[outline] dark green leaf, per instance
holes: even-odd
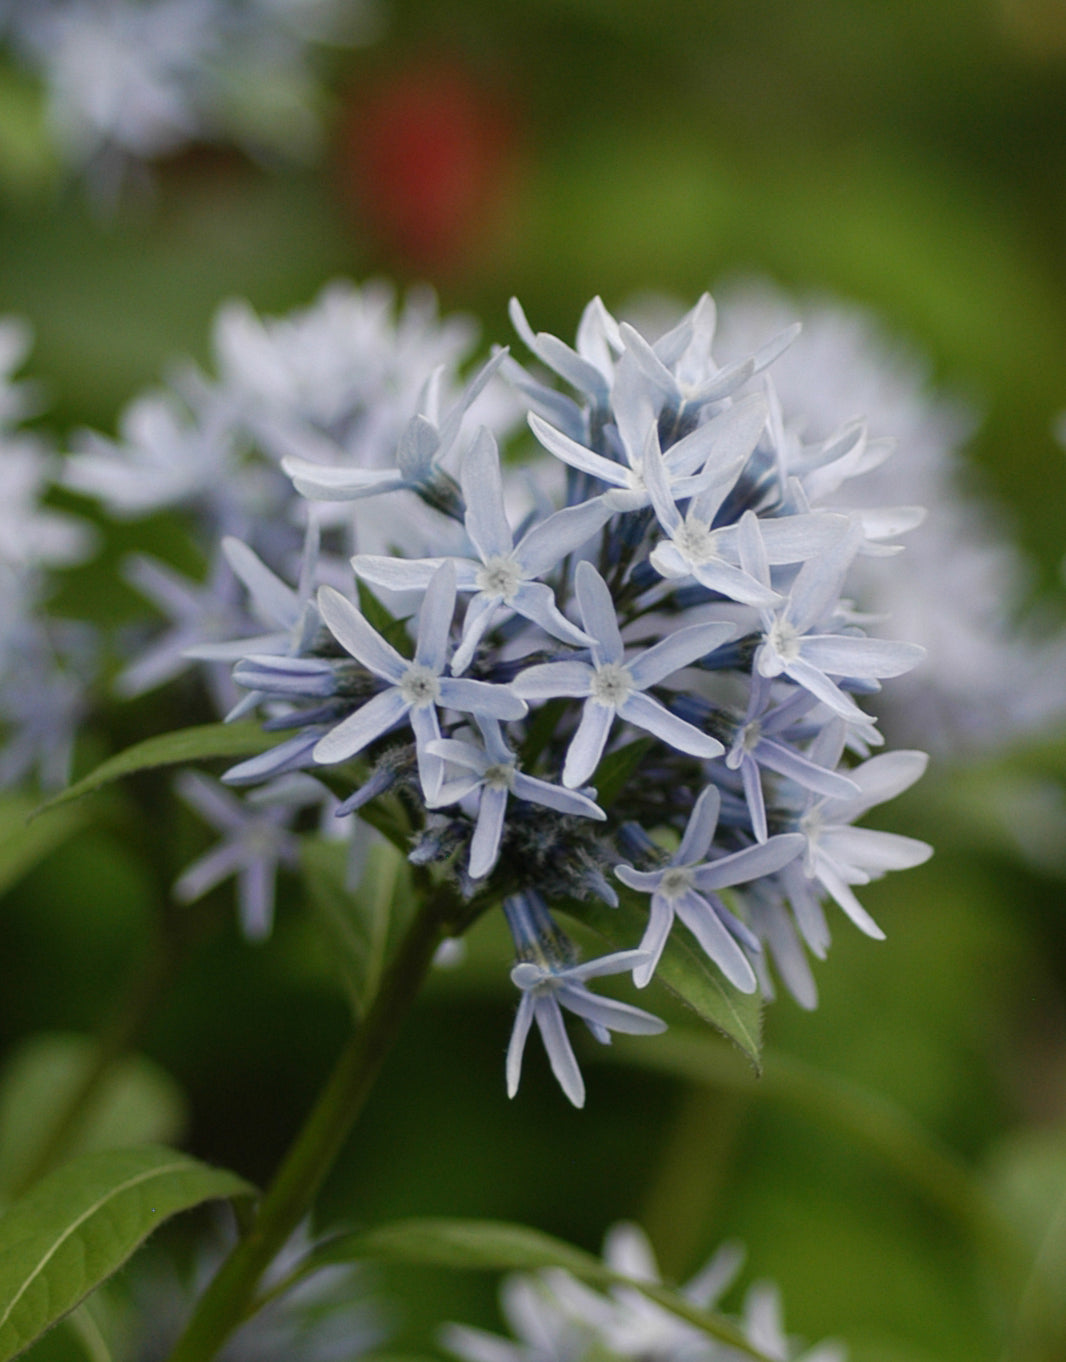
[[[654,976],[705,1021],[717,1029],[739,1047],[758,1072],[760,1064],[762,1037],[762,998],[760,993],[743,994],[728,981],[683,928],[675,923]],[[619,885],[620,905],[613,909],[597,901],[580,902],[571,900],[559,908],[590,927],[618,950],[632,949],[642,938],[647,922],[647,912],[638,896]]]
[[[411,650],[410,638],[404,621],[398,620],[393,616],[368,587],[366,583],[360,579],[357,583],[358,602],[360,610],[369,624],[398,651],[405,656],[410,656]]]
[[[520,757],[523,765],[531,770],[535,768],[536,762],[543,750],[551,740],[562,716],[566,712],[569,702],[561,697],[548,701],[535,710],[526,721],[526,736],[520,751]]]
[[[145,740],[106,760],[92,772],[37,808],[31,816],[35,817],[94,791],[109,783],[146,769],[224,758],[247,757],[268,750],[280,741],[277,735],[265,732],[253,721],[232,724],[218,723],[182,729]]]
[[[392,1263],[466,1269],[535,1271],[562,1268],[587,1284],[598,1287],[625,1286],[636,1290],[713,1338],[731,1345],[752,1358],[763,1359],[764,1355],[749,1344],[737,1327],[725,1318],[696,1309],[680,1293],[660,1284],[632,1279],[611,1269],[600,1259],[564,1241],[525,1226],[496,1221],[428,1218],[395,1222],[363,1233],[340,1236],[319,1246],[306,1261],[304,1276],[327,1265],[370,1259]]]
[[[383,969],[401,927],[409,915],[411,895],[410,868],[402,854],[388,842],[377,843],[370,849],[359,884],[349,889],[349,846],[320,840],[304,842],[301,859],[314,915],[325,935],[333,961],[340,974],[357,1019],[363,1015],[376,992]]]
[[[209,1199],[250,1196],[254,1189],[235,1174],[207,1166],[183,1154],[158,1146],[86,1154],[39,1181],[0,1220],[0,1362],[13,1358],[117,1270],[148,1235],[167,1217]]]
[[[607,809],[621,793],[629,781],[635,774],[646,753],[654,744],[655,740],[650,737],[641,737],[606,755],[599,765],[591,782],[597,791],[597,802]]]
[[[562,1267],[589,1282],[607,1286],[613,1278],[609,1269],[595,1256],[537,1230],[504,1222],[432,1218],[394,1222],[366,1232],[341,1236],[320,1246],[312,1256],[317,1266],[369,1258],[387,1262],[487,1270],[533,1270]]]

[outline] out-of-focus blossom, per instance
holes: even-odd
[[[391,254],[411,267],[439,276],[442,272],[460,270],[492,247],[493,239],[506,222],[508,202],[521,172],[519,117],[513,98],[491,88],[474,72],[452,59],[436,56],[384,74],[353,96],[344,118],[337,168],[343,194],[361,228],[369,228]]]
[[[45,789],[60,786],[69,778],[75,735],[86,711],[88,691],[98,666],[98,645],[93,629],[87,625],[50,618],[48,609],[49,571],[81,562],[95,546],[95,534],[87,524],[48,506],[44,499],[59,470],[55,456],[41,436],[20,426],[37,404],[34,385],[12,378],[31,348],[31,330],[18,319],[0,319],[0,789],[34,776]]]
[[[0,14],[0,29],[18,58],[42,80],[52,134],[63,159],[88,176],[91,189],[104,204],[111,204],[131,169],[197,142],[227,141],[306,156],[320,138],[320,112],[324,99],[314,50],[323,44],[363,41],[373,36],[377,9],[372,0],[90,0],[8,0]]]
[[[821,300],[798,304],[763,284],[737,285],[723,294],[721,342],[724,353],[743,354],[754,338],[798,313],[803,319],[803,333],[773,367],[772,382],[785,430],[820,440],[856,414],[865,420],[871,441],[892,438],[893,453],[840,487],[840,502],[852,508],[918,503],[927,509],[925,520],[902,537],[903,548],[889,572],[879,571],[872,559],[855,562],[854,589],[859,606],[881,617],[887,635],[923,644],[928,653],[920,670],[895,682],[875,704],[899,737],[951,760],[993,754],[1019,738],[1066,719],[1066,627],[1025,611],[1029,574],[1023,554],[1011,540],[1005,516],[982,491],[961,453],[976,424],[975,413],[959,400],[936,393],[920,357],[859,306]]]
[[[619,1284],[601,1292],[586,1286],[562,1269],[548,1269],[536,1274],[516,1274],[505,1279],[500,1291],[503,1314],[515,1337],[505,1338],[453,1323],[442,1331],[443,1346],[466,1362],[594,1362],[604,1358],[639,1359],[643,1362],[740,1362],[748,1353],[719,1340],[645,1296],[636,1286]],[[845,1350],[837,1343],[823,1343],[806,1351],[783,1332],[779,1294],[775,1286],[763,1282],[748,1289],[741,1317],[733,1322],[753,1348],[777,1362],[844,1362]],[[660,1277],[652,1248],[642,1230],[630,1223],[614,1225],[606,1236],[603,1255],[606,1266],[634,1282],[659,1285]],[[745,1256],[738,1244],[723,1244],[695,1277],[678,1290],[684,1304],[706,1312],[719,1310],[719,1300],[734,1283]]]
[[[389,1332],[388,1319],[377,1295],[373,1277],[364,1266],[342,1265],[319,1270],[262,1308],[229,1339],[218,1354],[218,1362],[351,1362],[379,1347]],[[201,1246],[189,1271],[182,1274],[173,1261],[158,1255],[139,1255],[125,1273],[127,1293],[137,1317],[125,1321],[126,1344],[122,1356],[133,1362],[165,1362],[188,1318],[189,1311],[219,1267],[232,1235],[219,1236],[218,1241]],[[313,1246],[307,1226],[301,1226],[281,1251],[263,1282],[267,1290],[295,1269]],[[123,1322],[121,1312],[116,1312],[120,1329]]]

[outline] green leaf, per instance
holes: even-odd
[[[31,814],[32,819],[124,777],[147,769],[214,759],[253,756],[278,744],[279,736],[264,731],[252,721],[231,724],[218,723],[182,729],[145,740],[106,760],[91,773],[41,805]]]
[[[68,1314],[63,1322],[70,1333],[77,1341],[88,1362],[114,1362],[113,1355],[107,1343],[107,1337],[118,1331],[113,1327],[105,1331],[96,1317],[94,1306],[99,1311],[102,1295],[97,1294]]]
[[[65,1111],[96,1063],[97,1047],[89,1037],[73,1034],[48,1033],[31,1036],[11,1054],[0,1080],[0,1198],[22,1184],[43,1142],[52,1136],[57,1114]],[[180,1089],[162,1069],[143,1056],[126,1055],[109,1066],[63,1147],[66,1156],[125,1146],[172,1141],[180,1137],[185,1123],[185,1104]]]
[[[359,579],[357,583],[357,590],[359,607],[366,620],[379,634],[405,657],[411,657],[411,642],[405,621],[396,619],[373,593],[363,580]]]
[[[45,858],[85,824],[82,813],[69,809],[46,822],[27,827],[27,822],[35,806],[35,802],[23,796],[8,796],[0,804],[0,895],[4,892],[24,874]]]
[[[147,1236],[168,1217],[210,1199],[250,1196],[254,1189],[236,1174],[207,1166],[183,1154],[157,1145],[87,1154],[42,1179],[0,1219],[0,1362],[9,1362],[118,1269]]]
[[[636,772],[647,751],[654,745],[655,739],[643,736],[607,754],[601,761],[591,783],[597,791],[597,802],[603,807],[608,808],[619,795]]]
[[[529,770],[533,770],[541,753],[550,741],[562,716],[566,711],[569,702],[563,698],[557,698],[548,701],[534,710],[526,722],[526,735],[520,750],[521,765]]]
[[[499,1221],[427,1218],[394,1222],[366,1232],[340,1236],[317,1247],[306,1261],[303,1276],[333,1264],[369,1259],[397,1264],[500,1271],[533,1271],[562,1268],[590,1286],[605,1288],[616,1286],[632,1288],[715,1339],[735,1347],[751,1357],[767,1362],[765,1355],[751,1345],[737,1327],[724,1317],[696,1309],[685,1297],[661,1284],[635,1280],[615,1271],[598,1258],[566,1242],[529,1227]]]
[[[303,844],[301,859],[314,915],[326,938],[332,960],[339,972],[357,1019],[362,1017],[376,993],[384,966],[409,914],[412,893],[409,862],[390,842],[379,842],[371,846],[360,882],[354,889],[348,886],[349,847],[342,843],[311,840]]]
[[[436,1218],[421,1218],[395,1222],[364,1232],[341,1236],[320,1246],[312,1256],[318,1266],[369,1258],[394,1263],[467,1269],[532,1271],[548,1268],[563,1268],[589,1283],[608,1287],[615,1276],[600,1258],[536,1229],[506,1222]]]
[[[699,1016],[733,1042],[747,1057],[758,1073],[761,1061],[763,1000],[760,993],[744,994],[728,981],[683,928],[674,924],[654,976]],[[618,950],[632,949],[644,934],[648,915],[637,895],[619,886],[620,904],[614,909],[596,901],[580,902],[573,900],[558,905],[560,910],[590,927]]]

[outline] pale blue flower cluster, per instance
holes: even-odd
[[[882,738],[862,701],[921,660],[921,647],[877,637],[846,595],[850,573],[860,558],[892,571],[891,537],[917,519],[910,509],[847,510],[836,492],[882,459],[857,423],[810,445],[784,429],[764,373],[795,337],[794,327],[724,368],[712,356],[715,308],[709,296],[654,344],[594,301],[582,317],[576,348],[531,329],[516,302],[512,319],[533,355],[569,387],[567,394],[500,351],[459,391],[433,370],[383,462],[373,441],[360,448],[293,421],[269,451],[313,510],[297,586],[234,538],[223,551],[272,633],[194,648],[200,655],[235,659],[234,678],[275,729],[289,733],[275,749],[231,768],[225,779],[237,787],[328,767],[346,818],[380,797],[399,794],[413,822],[413,861],[442,863],[477,905],[503,901],[519,961],[511,975],[522,996],[507,1062],[508,1091],[516,1091],[525,1039],[535,1021],[562,1089],[579,1106],[585,1092],[561,1014],[571,1011],[604,1043],[612,1030],[651,1033],[662,1024],[643,1010],[598,996],[587,984],[600,974],[629,972],[646,986],[676,933],[689,933],[728,982],[740,991],[773,990],[767,955],[805,1006],[816,1000],[805,952],[823,956],[830,938],[822,902],[830,898],[869,936],[881,936],[854,889],[929,856],[924,842],[852,826],[854,819],[915,781],[925,765],[921,753],[869,754]],[[621,892],[646,909],[644,934],[626,950],[582,964],[551,911],[593,896],[615,905]],[[499,374],[523,396],[539,455],[516,468],[500,460],[501,425],[475,424],[470,411]],[[317,534],[354,545],[355,590]]]
[[[175,0],[0,0],[0,37],[42,83],[51,133],[62,159],[88,175],[91,189],[110,200],[130,168],[172,153],[193,142],[222,141],[305,156],[320,138],[321,78],[315,50],[323,44],[365,41],[376,31],[380,11],[372,0]]]
[[[88,525],[49,507],[44,500],[57,470],[54,454],[41,435],[23,425],[38,405],[34,385],[13,378],[31,348],[30,328],[15,318],[0,318],[0,633],[0,789],[34,777],[45,789],[61,786],[69,777],[74,738],[87,706],[87,693],[98,663],[94,631],[80,624],[51,617],[46,606],[52,589],[50,573],[82,561],[92,549],[93,537]]]
[[[602,1293],[589,1288],[561,1268],[530,1274],[516,1274],[506,1278],[501,1289],[501,1308],[514,1337],[506,1338],[454,1323],[442,1330],[442,1345],[464,1362],[593,1362],[602,1358],[638,1359],[642,1362],[739,1362],[749,1354],[716,1339],[648,1298],[635,1286],[617,1285]],[[843,1362],[847,1355],[842,1345],[827,1341],[807,1350],[784,1333],[779,1292],[773,1284],[763,1282],[749,1287],[737,1325],[750,1346],[775,1362]],[[679,1292],[686,1304],[705,1312],[720,1310],[719,1301],[733,1285],[743,1263],[744,1251],[736,1244],[726,1242]],[[660,1279],[653,1251],[643,1231],[631,1223],[613,1225],[606,1237],[603,1257],[607,1267],[637,1283],[658,1284]]]
[[[386,479],[413,411],[425,409],[428,421],[460,400],[455,437],[465,411],[454,374],[476,337],[465,317],[439,318],[432,293],[414,289],[399,306],[393,288],[380,280],[356,287],[340,280],[326,287],[314,304],[279,318],[260,318],[246,303],[233,301],[220,308],[213,331],[214,376],[185,364],[166,387],[138,396],[120,416],[118,439],[87,430],[76,436],[62,475],[67,488],[95,500],[112,519],[136,522],[164,511],[182,516],[207,567],[195,578],[147,553],[131,554],[121,565],[126,580],[167,622],[160,630],[148,624],[115,640],[127,658],[114,683],[120,696],[137,697],[175,679],[198,663],[219,717],[254,708],[264,694],[235,686],[230,672],[238,662],[242,682],[281,656],[308,657],[327,635],[314,595],[323,582],[348,583],[347,562],[354,550],[398,542],[419,553],[437,529],[438,516],[414,495],[401,499],[392,518],[376,514],[363,526],[300,499],[280,465],[283,459],[314,458],[317,470],[355,465]],[[226,874],[237,877],[242,923],[253,938],[269,932],[273,911],[275,869],[292,863],[286,831],[310,799],[306,784],[289,806],[280,797],[249,807],[202,776],[195,795],[183,785],[184,799],[223,837],[214,852],[179,879],[176,890],[184,900],[199,896]],[[291,766],[271,754],[270,781],[304,765],[320,733],[303,725],[290,743]],[[512,409],[488,393],[478,407],[484,420]],[[335,799],[314,782],[318,805],[331,813]],[[298,789],[289,782],[278,787],[284,796]],[[258,779],[255,763],[249,763],[249,779]]]

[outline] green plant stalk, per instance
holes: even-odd
[[[342,1051],[331,1076],[261,1202],[250,1230],[234,1249],[199,1302],[171,1357],[171,1362],[209,1362],[236,1328],[254,1312],[252,1304],[260,1279],[308,1211],[362,1109],[385,1058],[391,1048],[425,978],[436,949],[445,934],[451,895],[428,893],[384,975],[374,999],[361,1025]]]

